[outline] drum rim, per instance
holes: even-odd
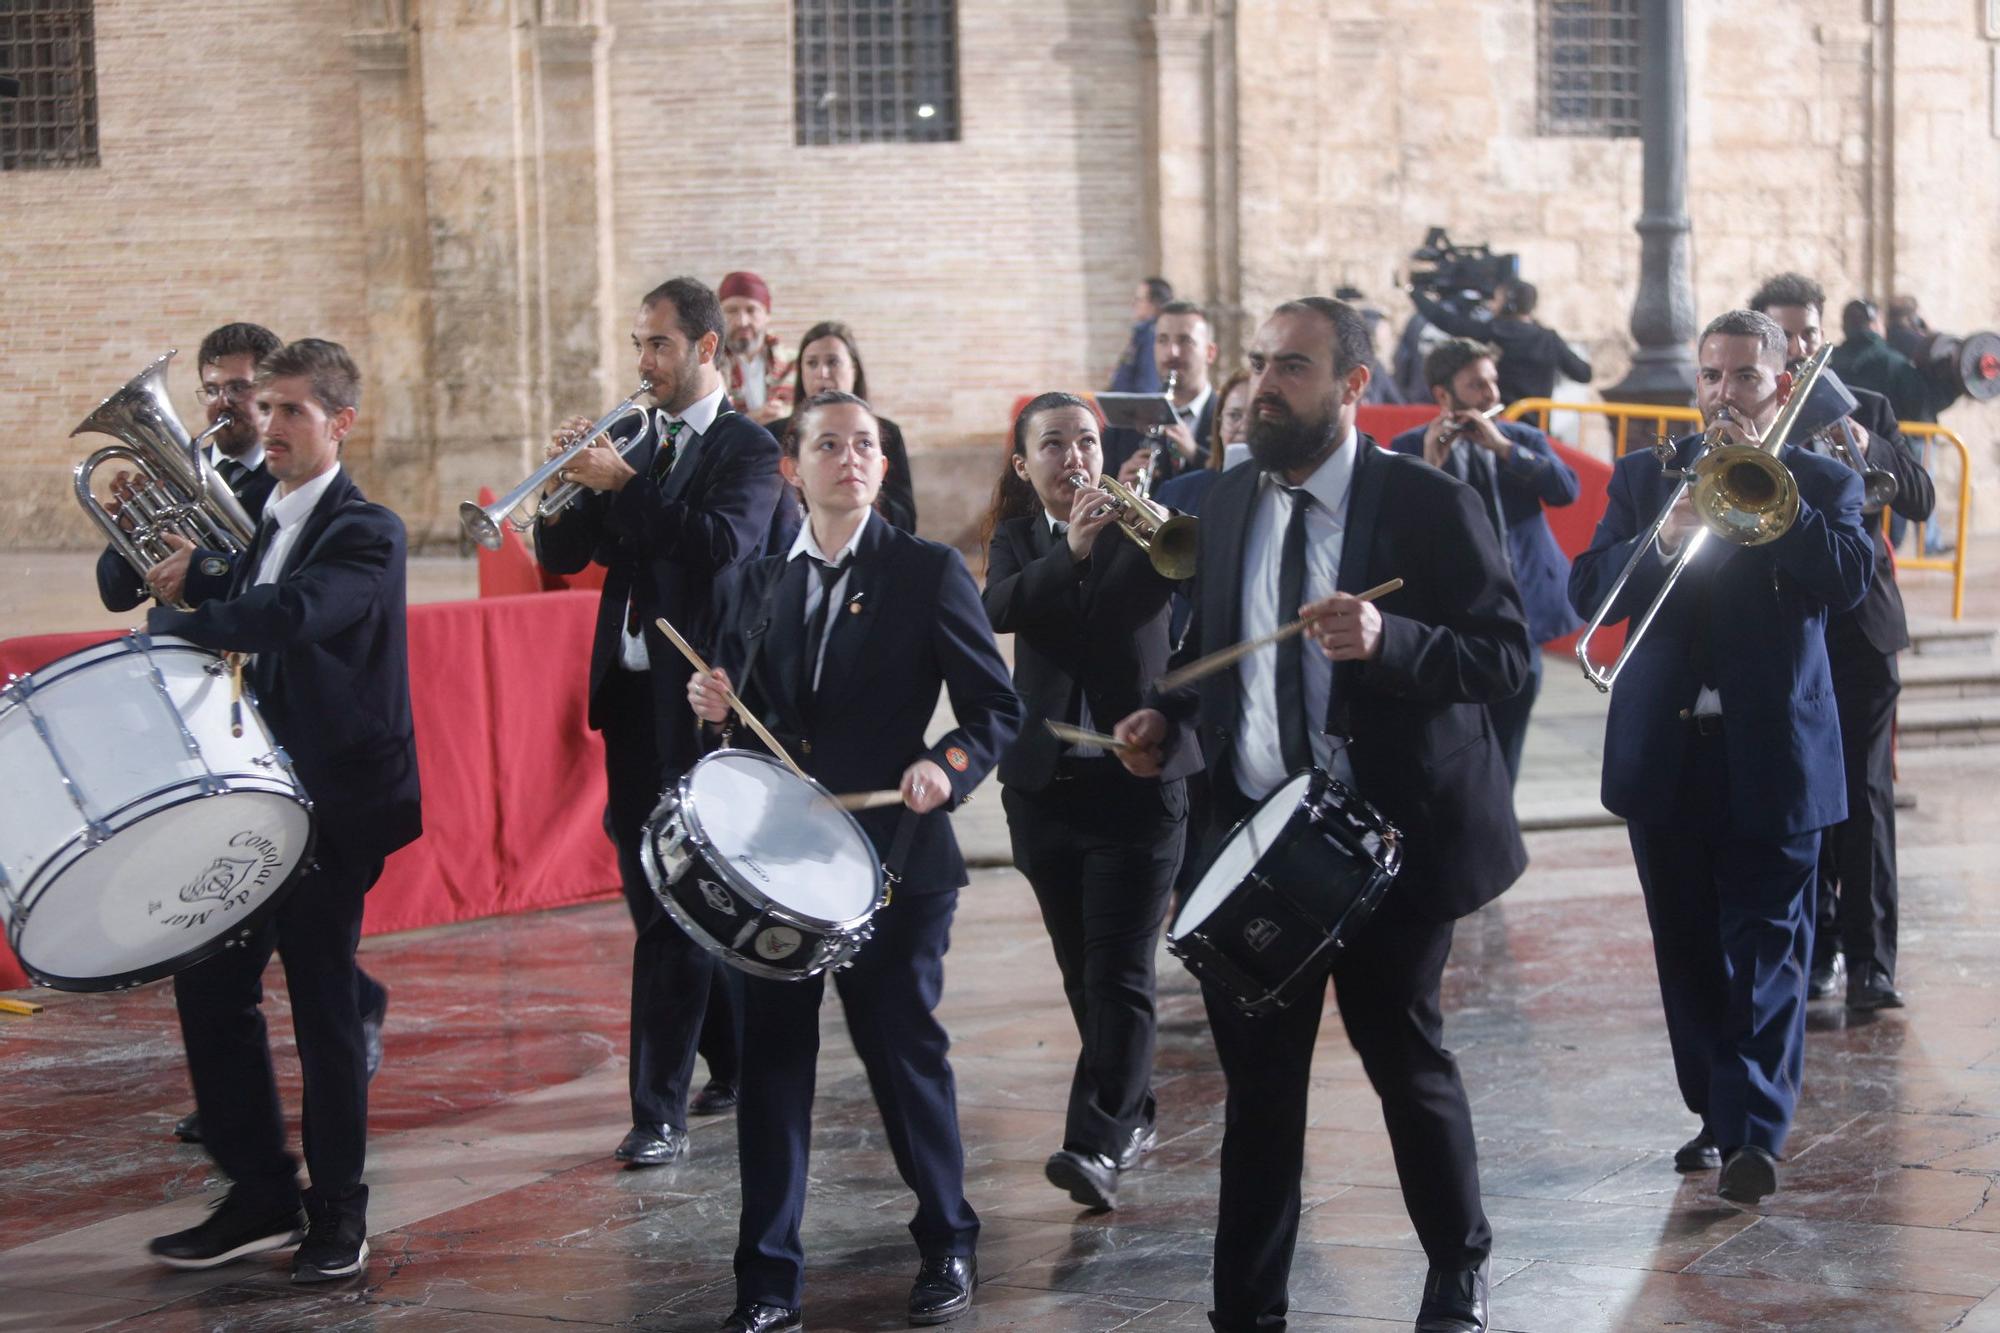
[[[1264,809],[1267,803],[1303,775],[1310,775],[1309,781],[1280,830],[1281,837],[1291,829],[1295,820],[1301,817],[1323,783],[1334,780],[1315,766],[1290,772],[1266,797],[1253,803],[1250,809],[1236,821],[1216,845],[1215,854],[1190,889],[1187,899],[1168,924],[1166,938],[1169,943],[1177,942],[1199,927],[1200,922],[1190,923],[1188,931],[1181,931],[1181,918],[1195,898],[1203,879],[1224,851]],[[1255,875],[1277,846],[1276,842],[1253,862],[1245,879]]]
[[[791,924],[803,925],[818,933],[841,931],[867,923],[880,909],[887,895],[886,879],[874,844],[853,814],[837,805],[837,799],[825,786],[809,775],[796,773],[782,761],[762,751],[728,747],[703,756],[674,786],[681,820],[688,841],[704,854],[704,861],[727,881],[732,889],[753,902],[760,912],[778,915]],[[702,824],[698,807],[690,798],[693,776],[705,763],[725,756],[746,757],[780,770],[787,776],[803,781],[825,798],[829,808],[843,818],[867,854],[876,882],[868,905],[857,915],[837,920],[811,917],[774,899],[748,881],[724,855],[707,855],[716,849]]]
[[[116,653],[142,653],[166,652],[187,653],[217,662],[223,661],[223,655],[180,637],[167,635],[154,636],[140,630],[131,630],[115,637],[75,649],[43,665],[0,682],[0,720],[23,700],[92,664],[72,660],[95,654],[96,659],[109,660]],[[146,641],[143,647],[138,644],[142,638]]]
[[[698,944],[727,965],[763,978],[780,981],[802,981],[822,974],[840,965],[864,943],[855,933],[837,928],[799,922],[791,916],[783,923],[805,925],[814,939],[814,965],[803,969],[782,969],[765,962],[731,944],[723,942],[692,916],[670,891],[656,894],[673,921]],[[834,941],[849,947],[836,951],[827,947]],[[761,912],[752,924],[765,918]]]
[[[170,977],[233,945],[234,940],[248,938],[290,894],[307,868],[313,865],[319,829],[310,799],[300,793],[264,792],[297,803],[307,811],[306,840],[300,856],[283,882],[231,930],[222,931],[181,954],[130,971],[93,978],[63,977],[37,970],[19,948],[20,933],[33,911],[27,904],[7,922],[7,943],[24,971],[37,986],[73,993],[93,993],[132,988]],[[232,793],[226,792],[198,792],[162,806],[128,827],[135,827],[154,816],[190,803]],[[80,858],[72,858],[64,867],[64,873],[78,865]],[[68,849],[77,839],[73,838],[63,846]],[[42,885],[43,893],[56,881]]]

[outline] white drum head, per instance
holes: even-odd
[[[1237,888],[1276,841],[1310,787],[1314,774],[1309,771],[1295,775],[1273,792],[1231,834],[1187,900],[1168,934],[1176,940],[1199,927]]]
[[[725,865],[745,886],[801,917],[828,924],[846,923],[867,913],[880,887],[880,868],[872,846],[853,817],[833,803],[823,790],[764,755],[724,750],[701,760],[687,778],[690,812],[713,861]]]

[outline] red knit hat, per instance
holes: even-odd
[[[768,311],[773,307],[768,286],[757,274],[747,271],[733,271],[725,276],[717,291],[718,300],[727,300],[740,297],[754,299]]]

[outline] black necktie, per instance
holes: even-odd
[[[845,571],[845,564],[827,564],[814,558],[813,564],[821,583],[821,598],[807,620],[805,650],[801,665],[799,697],[802,702],[813,700],[816,688],[816,669],[829,624],[834,588]]]
[[[1276,665],[1276,704],[1282,760],[1288,774],[1311,766],[1312,756],[1304,686],[1304,658],[1307,636],[1300,634],[1279,644]],[[1302,488],[1285,487],[1291,499],[1291,513],[1282,542],[1278,596],[1278,625],[1283,625],[1297,619],[1303,598],[1306,563],[1306,517],[1313,498]]]
[[[671,472],[677,456],[677,442],[687,423],[668,417],[663,411],[658,414],[658,430],[661,440],[648,473],[650,479],[657,484],[663,482]]]
[[[216,465],[217,471],[232,493],[236,492],[243,477],[247,474],[248,470],[239,460],[223,456]]]

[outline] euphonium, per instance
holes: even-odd
[[[1180,582],[1195,574],[1199,521],[1195,516],[1173,513],[1105,474],[1096,484],[1112,498],[1106,507],[1115,514],[1116,527],[1143,550],[1156,571],[1164,578]],[[1081,472],[1070,474],[1070,479],[1079,489],[1091,484]]]
[[[227,416],[191,440],[174,409],[165,387],[166,370],[177,350],[171,349],[108,397],[71,432],[106,434],[122,442],[98,449],[73,468],[73,486],[79,503],[105,533],[112,547],[141,575],[174,552],[165,535],[176,534],[199,547],[234,555],[249,549],[255,527],[233,493],[203,455],[205,442],[229,423]],[[97,497],[92,484],[97,468],[115,461],[136,473],[129,497],[122,498],[119,516],[114,516]]]

